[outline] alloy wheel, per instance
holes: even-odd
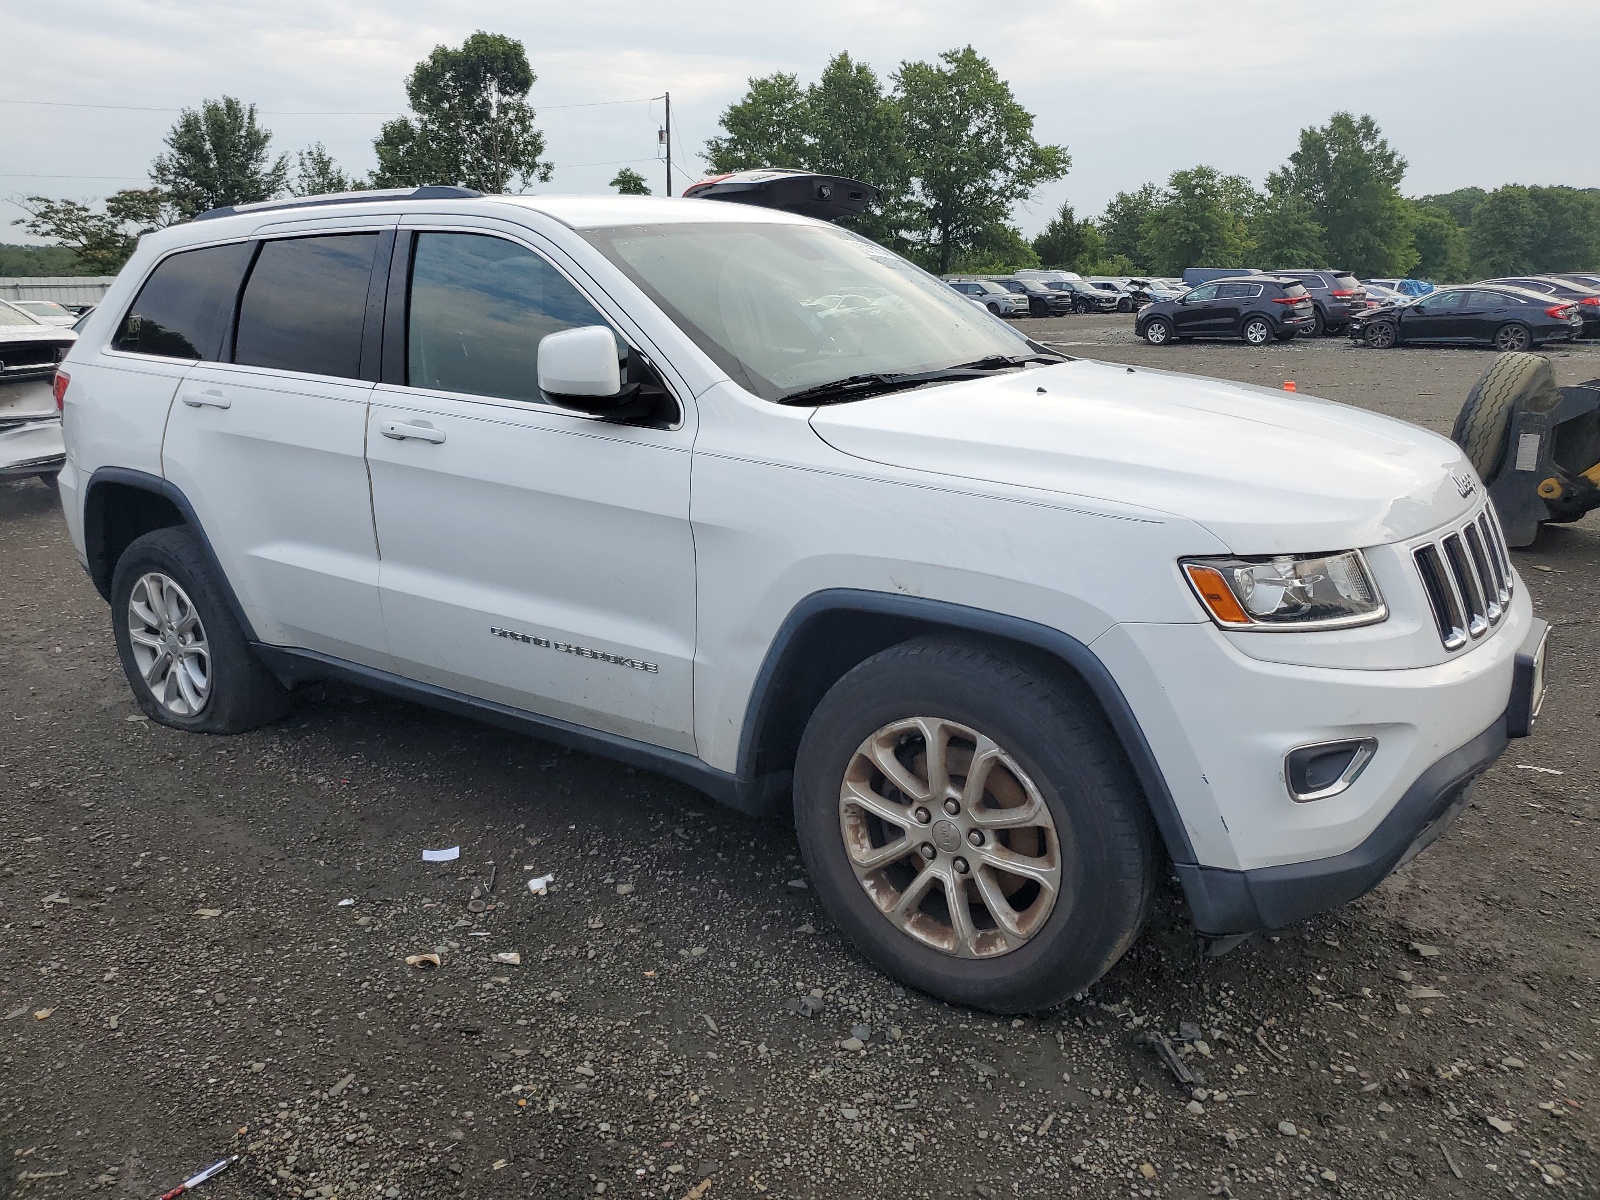
[[[1170,331],[1165,322],[1157,320],[1151,322],[1147,327],[1144,335],[1148,343],[1155,345],[1163,344],[1168,338]]]
[[[1364,339],[1370,347],[1381,349],[1391,348],[1396,342],[1396,329],[1390,322],[1379,322],[1367,327],[1364,333]]]
[[[1246,324],[1243,330],[1244,338],[1249,344],[1257,346],[1263,345],[1273,338],[1270,326],[1263,320],[1252,320]]]
[[[1530,349],[1531,337],[1527,328],[1518,324],[1507,324],[1497,331],[1494,341],[1496,349],[1502,352],[1522,352]]]
[[[990,958],[1017,950],[1039,932],[1052,912],[1062,888],[1062,858],[1055,824],[1041,793],[1019,764],[982,733],[945,718],[919,716],[886,724],[862,742],[852,757],[840,788],[840,831],[853,872],[881,914],[903,933],[944,954],[963,959]]]
[[[206,706],[211,690],[211,655],[205,631],[193,601],[176,581],[161,572],[148,572],[137,581],[131,591],[128,606],[128,629],[132,653],[138,669],[156,702],[176,717],[194,717]]]

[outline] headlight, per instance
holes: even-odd
[[[1231,629],[1300,631],[1349,627],[1384,621],[1388,612],[1360,550],[1334,554],[1196,558],[1181,560],[1182,569],[1207,610],[1220,626]]]

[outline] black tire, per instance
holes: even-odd
[[[1001,317],[1002,315],[1001,309],[997,303],[990,302],[986,306],[989,312],[996,317]]]
[[[1561,400],[1551,365],[1544,357],[1529,353],[1508,353],[1497,357],[1472,388],[1452,430],[1451,438],[1461,448],[1481,479],[1488,483],[1497,476],[1506,451],[1508,430],[1514,408],[1520,405],[1534,412],[1548,412]]]
[[[1271,323],[1267,318],[1258,315],[1246,318],[1241,327],[1240,336],[1247,344],[1258,347],[1266,345],[1273,340],[1273,331]]]
[[[1163,317],[1158,316],[1148,319],[1141,334],[1149,344],[1156,346],[1168,344],[1174,339],[1174,329],[1170,321]]]
[[[252,652],[195,536],[185,527],[171,527],[143,535],[129,545],[116,564],[110,591],[114,637],[121,662],[140,709],[155,721],[187,731],[222,734],[239,733],[281,718],[288,709],[288,692]],[[140,670],[133,652],[130,628],[130,600],[138,582],[154,571],[174,581],[191,601],[208,647],[208,691],[203,705],[191,714],[176,714],[155,695]]]
[[[1398,328],[1393,321],[1378,321],[1366,325],[1362,332],[1362,338],[1365,345],[1375,349],[1390,349],[1398,344]]]
[[[1120,313],[1129,313],[1133,311],[1133,303],[1130,298],[1124,297],[1118,300],[1116,310]]]
[[[1534,341],[1531,329],[1521,322],[1507,322],[1497,329],[1493,338],[1494,347],[1502,353],[1524,353],[1533,350]]]
[[[794,785],[795,815],[801,849],[821,901],[858,949],[891,975],[940,999],[1002,1013],[1043,1011],[1084,990],[1107,971],[1136,939],[1145,917],[1156,874],[1149,809],[1113,735],[1095,705],[996,647],[930,636],[891,647],[857,666],[830,689],[809,720],[799,751]],[[943,952],[893,925],[857,877],[842,832],[841,788],[863,742],[886,727],[915,716],[933,716],[990,737],[1032,781],[1054,827],[1061,884],[1056,900],[1031,936],[1007,952],[968,959]],[[970,853],[958,835],[950,854]]]
[[[1327,330],[1327,324],[1321,309],[1314,309],[1313,323],[1310,328],[1302,330],[1302,336],[1310,338],[1320,338],[1324,336]]]
[[[1082,315],[1088,312],[1088,307],[1086,302],[1074,299],[1072,307],[1073,314]]]

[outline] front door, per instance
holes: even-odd
[[[1214,332],[1216,325],[1216,316],[1213,310],[1219,285],[1207,284],[1193,290],[1183,296],[1174,311],[1175,332],[1179,336],[1202,336]]]
[[[392,232],[370,230],[275,238],[262,242],[240,296],[235,332],[225,340],[221,361],[197,363],[184,377],[171,408],[163,447],[167,475],[190,500],[257,635],[267,642],[310,650],[380,668],[388,667],[378,595],[378,563],[364,455],[366,412],[373,383],[362,379],[369,286],[386,265]],[[365,354],[376,374],[375,339]]]
[[[694,549],[689,523],[691,427],[610,424],[546,402],[537,385],[538,341],[561,328],[619,324],[606,318],[549,258],[517,239],[484,232],[426,230],[402,234],[395,254],[384,379],[374,394],[367,441],[375,518],[382,555],[381,596],[390,649],[402,674],[445,689],[676,750],[693,752],[692,671],[695,614]],[[639,351],[618,337],[626,371],[637,377]]]
[[[1431,294],[1406,310],[1402,317],[1403,335],[1408,340],[1451,340],[1457,337],[1457,315],[1465,296],[1464,292],[1455,291]]]

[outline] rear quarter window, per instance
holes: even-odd
[[[1334,287],[1338,290],[1346,290],[1350,291],[1359,290],[1362,286],[1357,278],[1352,275],[1339,275],[1334,277]]]
[[[118,351],[171,358],[215,361],[219,358],[229,318],[255,244],[240,242],[174,253],[161,261],[143,285],[118,327],[111,346]]]
[[[1283,285],[1283,292],[1285,296],[1298,299],[1308,295],[1306,288],[1301,284],[1297,282]]]

